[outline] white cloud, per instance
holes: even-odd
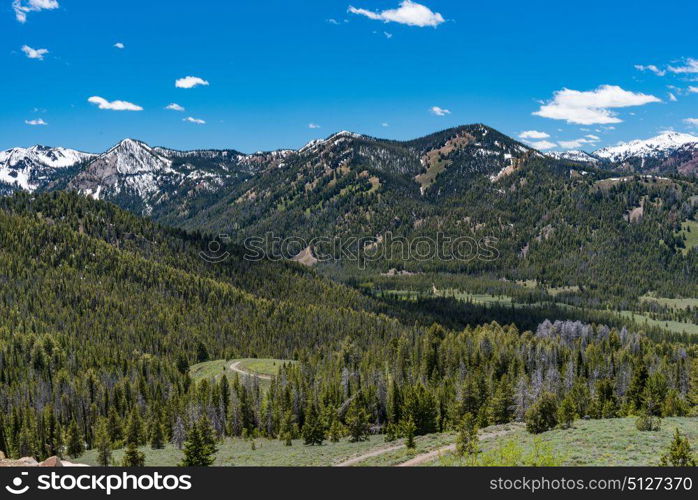
[[[57,0],[13,0],[12,4],[17,20],[22,23],[26,22],[27,12],[37,12],[43,10],[49,10],[56,9],[60,6]]]
[[[681,74],[691,74],[698,73],[698,59],[689,58],[684,65],[679,67],[669,66],[668,70],[674,73]]]
[[[678,100],[674,94],[670,92],[669,91],[668,96],[670,101],[675,102]]]
[[[121,42],[118,42],[114,44],[114,47],[119,49],[123,49],[125,48],[125,44]]]
[[[135,104],[126,101],[116,100],[111,102],[101,97],[97,96],[93,96],[88,98],[88,102],[97,105],[99,109],[119,111],[141,111],[143,108]]]
[[[189,89],[200,85],[204,86],[208,86],[209,82],[198,77],[191,76],[187,76],[176,80],[175,85],[178,88],[182,88]]]
[[[438,106],[433,106],[430,110],[431,113],[437,116],[444,116],[452,113],[451,112],[451,111],[447,109],[442,108]]]
[[[329,23],[335,25],[340,25],[340,24],[336,19],[332,18],[331,18],[326,21]]]
[[[635,69],[642,71],[649,71],[657,75],[658,76],[665,76],[666,74],[666,70],[662,70],[657,67],[658,66],[652,65],[635,65]]]
[[[317,129],[321,128],[320,125],[319,125],[315,123],[309,123],[308,126],[309,129]]]
[[[195,118],[190,116],[191,117],[184,118],[183,121],[200,125],[202,125],[206,123],[204,120]]]
[[[550,137],[550,135],[544,132],[533,130],[523,131],[520,135],[519,133],[519,138],[524,139],[546,139]]]
[[[383,32],[384,36],[388,39],[390,39],[394,36],[393,35],[392,33],[386,32],[385,31]]]
[[[567,141],[558,141],[559,146],[565,149],[577,149],[581,148],[584,144],[594,144],[600,141],[600,137],[590,134],[588,134],[583,138]]]
[[[530,142],[528,144],[532,147],[538,150],[544,150],[551,149],[557,146],[556,145],[556,144],[552,142],[545,140],[540,141]]]
[[[165,107],[165,109],[170,110],[182,112],[185,111],[185,108],[180,105],[176,103],[172,103]]]
[[[23,45],[21,49],[26,55],[30,59],[34,59],[43,60],[44,55],[50,52],[46,49],[33,49],[27,45]]]
[[[39,118],[40,119],[25,120],[25,124],[32,126],[44,126],[49,125],[43,119]]]
[[[382,127],[386,127],[386,128],[390,126],[389,123],[385,122],[384,121],[381,125]]]
[[[683,120],[685,123],[689,125],[698,127],[698,118],[687,118]]]
[[[559,120],[565,120],[569,123],[585,125],[619,123],[623,121],[610,110],[614,108],[619,108],[643,105],[662,101],[655,96],[627,91],[618,86],[608,85],[603,85],[592,91],[578,91],[565,88],[555,92],[552,100],[542,105],[540,109],[532,114],[542,117]]]
[[[434,28],[445,21],[440,13],[435,13],[425,6],[410,0],[403,0],[398,8],[375,12],[350,6],[349,5],[348,12],[355,14],[364,16],[370,19],[386,22],[394,22],[411,26],[425,27],[430,26]]]
[[[689,86],[687,90],[688,90],[689,93],[698,93],[698,87],[694,86]]]

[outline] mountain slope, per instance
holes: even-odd
[[[698,137],[689,134],[667,131],[655,137],[645,140],[637,140],[594,151],[593,155],[612,163],[621,169],[633,172],[647,173],[694,175],[696,171],[695,165],[691,163],[695,158],[695,152],[698,148]],[[690,158],[686,158],[686,151],[691,151]]]
[[[31,192],[47,187],[60,176],[68,175],[73,172],[73,168],[87,161],[97,155],[59,147],[55,148],[37,145],[29,148],[14,148],[0,152],[0,192],[7,192],[19,189]]]

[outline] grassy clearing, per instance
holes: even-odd
[[[242,359],[222,360],[217,360],[200,363],[191,366],[189,372],[191,377],[196,381],[207,379],[218,379],[221,375],[225,374],[231,377],[236,375],[245,377],[239,373],[231,370],[230,367],[233,363],[239,362],[238,367],[243,371],[258,375],[267,376],[274,376],[278,375],[279,369],[286,363],[295,363],[295,361],[266,358],[240,358]]]
[[[679,233],[680,236],[685,237],[685,247],[682,251],[685,256],[688,253],[690,249],[698,247],[698,221],[685,221],[681,226],[681,230]]]
[[[663,419],[660,432],[640,432],[635,427],[635,418],[626,418],[599,420],[576,421],[573,427],[566,430],[558,429],[537,435],[542,444],[550,447],[553,453],[564,465],[577,466],[657,466],[659,459],[671,442],[676,427],[690,440],[695,453],[698,448],[698,419],[687,417],[674,417]],[[531,452],[535,438],[524,430],[517,430],[511,434],[482,444],[483,452],[512,440],[522,446],[525,452]],[[464,465],[464,461],[451,453],[427,465]]]
[[[227,439],[217,445],[219,449],[214,466],[330,466],[352,457],[390,444],[384,442],[383,436],[372,436],[368,441],[352,443],[345,439],[337,443],[326,442],[320,446],[305,446],[302,440],[294,440],[293,445],[289,447],[279,440],[271,440],[263,438],[253,440],[244,440],[239,438]],[[146,466],[176,466],[181,460],[184,454],[174,446],[170,444],[161,450],[154,450],[147,446],[140,448],[146,457]],[[74,461],[91,465],[97,465],[95,450],[90,450]],[[113,454],[116,463],[120,463],[123,456],[123,450],[116,450]],[[252,450],[252,441],[254,441],[256,450]]]
[[[641,297],[642,302],[653,302],[673,309],[677,309],[698,308],[698,298],[674,298],[656,297],[651,294],[647,294]]]

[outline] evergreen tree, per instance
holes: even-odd
[[[473,456],[479,453],[479,447],[478,428],[476,418],[470,413],[466,413],[463,418],[458,435],[456,445],[457,454],[461,456]]]
[[[556,397],[551,393],[543,393],[539,399],[532,405],[526,413],[525,417],[526,427],[529,433],[541,433],[554,428],[557,424],[557,406]]]
[[[97,463],[101,466],[107,467],[106,466],[110,465],[112,458],[112,444],[109,432],[109,426],[107,418],[100,418],[96,424],[95,435],[95,447],[97,451]]]
[[[358,399],[354,399],[350,405],[345,418],[351,442],[364,441],[368,439],[369,431],[369,427],[368,416],[365,410],[359,403]]]
[[[187,435],[187,439],[184,445],[184,457],[180,465],[183,466],[209,466],[214,463],[217,450],[213,436],[213,431],[208,421],[203,418],[196,422],[192,425]]]
[[[411,417],[406,417],[401,423],[401,432],[405,440],[405,446],[409,449],[413,449],[416,447],[415,438],[415,434],[417,430],[417,426],[416,425]]]
[[[676,428],[672,442],[666,453],[660,458],[660,466],[672,466],[677,467],[696,466],[696,461],[691,449],[689,441],[686,437],[682,437],[678,429]]]
[[[145,433],[143,427],[143,421],[138,408],[134,406],[129,416],[125,432],[125,439],[126,443],[133,443],[137,445],[145,444]]]
[[[76,458],[82,455],[84,451],[84,447],[82,437],[77,424],[75,420],[72,420],[68,428],[68,433],[66,441],[67,443],[67,452],[70,457]]]
[[[576,406],[572,396],[568,394],[562,401],[559,406],[557,412],[557,420],[559,424],[562,428],[569,428],[577,417],[576,410]]]
[[[127,445],[122,461],[122,467],[143,467],[145,464],[145,454],[140,451],[135,443],[131,442]]]
[[[309,402],[306,410],[305,419],[302,430],[302,435],[305,445],[321,445],[325,438],[325,429],[319,417],[317,406],[313,403]]]

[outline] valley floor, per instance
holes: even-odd
[[[695,451],[698,446],[698,417],[673,417],[663,419],[660,432],[640,432],[635,427],[635,418],[576,421],[570,429],[557,429],[535,436],[527,433],[521,424],[510,424],[486,428],[481,431],[481,448],[483,455],[491,457],[504,457],[505,465],[526,465],[527,458],[543,450],[556,465],[587,466],[655,466],[669,445],[676,427],[687,436]],[[320,446],[305,446],[301,440],[294,440],[292,446],[285,446],[281,441],[262,438],[252,440],[228,439],[218,444],[215,466],[393,466],[397,465],[462,466],[467,464],[453,453],[456,436],[451,432],[418,437],[416,450],[407,450],[401,441],[385,442],[383,436],[373,436],[367,441],[352,444],[346,438],[337,443],[326,442]],[[169,443],[163,450],[154,450],[147,446],[140,449],[146,454],[146,466],[175,466],[182,459],[182,452]],[[90,450],[75,461],[96,466],[96,451]],[[113,452],[117,464],[122,459],[123,449]],[[513,447],[519,452],[511,453]]]

